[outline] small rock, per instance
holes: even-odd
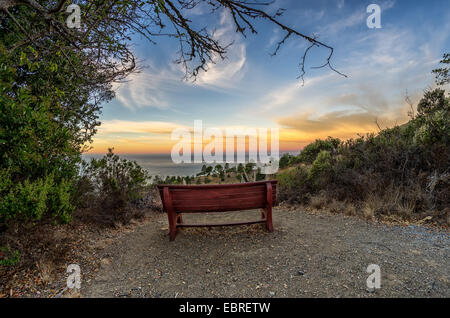
[[[270,296],[274,296],[275,294],[275,292],[270,291],[269,294]]]
[[[301,276],[305,275],[305,272],[301,270],[297,270],[297,274]]]

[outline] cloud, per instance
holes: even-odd
[[[236,33],[234,24],[230,15],[227,10],[223,10],[221,14],[220,27],[214,34],[214,38],[219,41],[222,45],[226,45],[231,44],[227,51],[226,57],[223,61],[219,56],[214,56],[212,62],[207,63],[207,71],[199,74],[196,80],[195,84],[204,87],[209,87],[230,88],[235,87],[245,74],[246,52],[246,45],[242,42],[240,34]]]
[[[181,128],[188,128],[185,126],[169,122],[149,121],[135,121],[113,120],[104,120],[98,130],[98,135],[111,134],[127,134],[131,133],[136,134],[149,134],[147,133],[156,134],[170,134],[174,129]]]
[[[361,4],[361,6],[350,14],[343,18],[338,19],[319,28],[317,32],[321,35],[326,35],[327,37],[334,36],[337,34],[347,30],[348,29],[359,25],[366,26],[366,20],[368,16],[365,5]],[[382,13],[394,7],[395,1],[390,0],[377,3],[381,6]],[[344,0],[337,2],[338,9],[342,9],[344,6]]]
[[[408,115],[409,107],[404,101],[406,90],[414,103],[418,102],[425,88],[433,83],[433,77],[430,71],[437,63],[437,59],[441,54],[441,48],[447,38],[441,34],[448,31],[449,27],[445,26],[438,33],[431,29],[423,32],[433,34],[433,41],[423,44],[412,30],[391,27],[373,32],[352,33],[352,44],[345,47],[338,64],[345,66],[339,69],[350,77],[345,79],[328,70],[322,75],[306,78],[305,86],[301,87],[296,83],[280,85],[265,94],[260,100],[258,109],[263,111],[266,117],[274,119],[288,140],[302,146],[315,139],[333,136],[345,139],[355,136],[359,133],[374,132],[378,131],[376,120],[382,128],[404,123],[409,119]]]
[[[216,64],[210,62],[208,72],[201,74],[195,83],[180,81],[183,75],[178,65],[164,63],[154,64],[143,72],[132,76],[130,81],[120,86],[118,98],[124,106],[134,110],[144,107],[170,110],[170,117],[175,110],[189,112],[191,116],[199,114],[199,118],[209,119],[221,125],[246,123],[269,127],[279,125],[281,141],[297,147],[318,138],[324,138],[329,135],[345,138],[351,137],[358,133],[378,130],[375,118],[383,128],[408,121],[404,96],[407,89],[413,101],[417,102],[427,86],[433,83],[433,77],[430,72],[437,64],[448,41],[450,21],[438,24],[428,23],[417,25],[404,14],[396,17],[397,12],[382,17],[382,29],[372,30],[366,27],[365,19],[368,15],[363,4],[359,4],[357,9],[346,2],[339,12],[335,4],[326,6],[325,13],[321,10],[313,10],[322,19],[313,26],[301,15],[301,8],[295,22],[316,29],[321,27],[321,40],[335,48],[332,64],[350,78],[344,78],[325,68],[318,70],[307,69],[304,87],[292,77],[283,77],[289,68],[283,64],[278,71],[277,66],[267,65],[269,76],[263,76],[266,68],[253,70],[251,74],[245,74],[255,52],[244,45],[232,26],[230,17],[223,13],[215,36],[224,43],[234,42],[225,61],[216,58]],[[100,128],[100,134],[109,140],[120,139],[124,147],[132,133],[141,142],[153,142],[149,135],[157,135],[165,142],[169,131],[178,125],[170,123],[155,123],[150,121],[145,123],[112,121]],[[323,62],[323,51],[314,49],[307,60],[314,66]],[[278,28],[265,37],[267,45],[274,45],[281,34]],[[210,90],[230,93],[222,100],[215,100],[215,95],[205,91]],[[394,1],[379,1],[383,11],[395,6]],[[302,41],[291,41],[293,47],[287,47],[289,52],[296,52],[298,43],[305,45]],[[186,109],[185,105],[196,104],[200,106]],[[243,76],[250,80],[242,81]],[[309,31],[308,27],[300,30]]]
[[[194,89],[198,87],[211,90],[223,90],[239,88],[239,81],[245,75],[246,67],[246,47],[234,30],[232,20],[225,10],[221,13],[220,28],[215,31],[214,36],[222,45],[232,44],[228,49],[224,60],[217,56],[214,57],[212,62],[208,63],[206,72],[200,72],[195,82],[183,80],[184,74],[184,70],[181,65],[170,62],[156,64],[152,59],[146,58],[145,61],[146,67],[138,73],[130,75],[125,83],[115,84],[116,96],[118,101],[125,107],[133,111],[147,107],[166,110],[172,108],[171,100],[175,93],[178,93],[183,90]],[[176,60],[175,55],[172,60]]]
[[[302,87],[300,82],[294,82],[283,87],[279,87],[269,92],[263,96],[260,102],[263,111],[275,110],[281,108],[288,106],[288,107],[292,106],[292,103],[296,103],[297,105],[308,95],[309,91],[305,89],[307,87],[309,90],[315,87],[321,86],[319,85],[334,78],[337,74],[331,73],[324,75],[305,79],[305,85]]]
[[[127,81],[123,83],[115,84],[116,96],[117,100],[124,106],[129,109],[134,111],[141,108],[150,107],[160,109],[168,109],[170,106],[168,99],[170,93],[176,92],[183,83],[181,81],[181,73],[175,71],[169,68],[157,68],[153,66],[149,66],[142,71],[131,75],[130,74]]]
[[[297,140],[302,141],[311,141],[317,138],[325,138],[329,136],[337,137],[345,139],[354,137],[358,134],[363,134],[369,132],[374,132],[378,131],[377,121],[382,128],[391,127],[396,123],[402,123],[407,120],[406,109],[404,114],[399,114],[395,117],[386,116],[369,112],[335,111],[318,116],[311,114],[300,114],[296,116],[285,117],[278,119],[278,123],[284,129],[291,130],[296,133]]]
[[[193,2],[191,3],[192,5],[182,10],[185,17],[193,17],[207,14],[211,12],[211,8],[207,3],[200,1],[202,2]]]
[[[90,152],[97,153],[105,153],[109,147],[114,146],[116,153],[165,153],[169,152],[174,142],[170,139],[172,131],[178,128],[185,128],[189,130],[193,128],[171,122],[149,121],[136,121],[114,120],[105,120],[98,129],[98,133],[94,137],[93,149]]]
[[[365,10],[357,10],[350,15],[319,28],[318,34],[323,34],[328,36],[337,34],[343,31],[348,28],[364,23],[366,16]]]

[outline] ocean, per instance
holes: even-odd
[[[172,176],[191,176],[195,175],[200,172],[202,167],[204,163],[190,163],[174,164],[169,154],[119,154],[120,157],[130,160],[135,161],[142,167],[148,171],[150,175],[155,176],[157,175],[161,177]],[[104,156],[99,154],[83,154],[83,159],[88,161],[94,158],[98,159]],[[280,152],[281,157],[285,152]],[[234,165],[230,164],[232,166]]]
[[[135,161],[142,167],[147,170],[150,175],[155,176],[157,175],[161,177],[172,176],[191,176],[196,174],[201,171],[203,163],[187,163],[177,164],[173,163],[170,155],[162,154],[119,154],[120,157],[128,160]],[[83,154],[83,159],[88,161],[93,158],[98,159],[105,155],[91,154]]]

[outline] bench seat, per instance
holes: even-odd
[[[271,180],[269,181],[263,181],[246,183],[232,184],[182,185],[171,185],[161,184],[157,186],[163,203],[163,208],[168,213],[170,241],[174,240],[177,232],[177,228],[186,227],[219,226],[239,225],[261,223],[265,223],[267,229],[271,232],[273,231],[272,218],[272,208],[276,203],[276,192],[277,180]],[[182,218],[182,213],[197,213],[235,211],[246,210],[261,209],[261,219],[252,221],[214,224],[184,224]]]

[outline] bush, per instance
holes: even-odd
[[[113,149],[109,149],[107,154],[100,160],[93,159],[88,166],[87,173],[93,184],[95,192],[109,200],[113,199],[119,203],[124,204],[127,202],[134,201],[142,197],[142,189],[147,185],[148,177],[144,169],[137,164],[136,162],[121,158],[113,153]]]
[[[20,260],[20,252],[17,250],[12,250],[8,247],[0,247],[0,266],[14,266],[18,264]]]
[[[292,163],[301,163],[312,164],[316,159],[318,154],[322,151],[327,151],[334,154],[337,150],[341,142],[340,139],[336,138],[328,137],[327,139],[323,140],[318,139],[314,142],[306,146],[295,159],[291,160]]]
[[[133,209],[144,197],[145,193],[149,190],[150,186],[149,182],[150,178],[145,170],[136,163],[136,162],[121,158],[113,153],[113,149],[109,149],[107,154],[101,159],[92,159],[89,163],[84,162],[82,166],[83,175],[80,178],[79,187],[77,193],[80,197],[89,197],[92,203],[86,208],[92,208],[95,212],[93,217],[95,221],[99,221],[106,224],[113,225],[117,222],[127,223],[134,217],[141,214]]]
[[[416,115],[412,114],[411,120],[403,125],[381,130],[378,134],[369,134],[342,142],[338,139],[329,137],[325,140],[317,140],[304,148],[298,156],[284,155],[280,161],[283,169],[277,175],[280,185],[280,199],[288,202],[299,201],[299,191],[311,198],[311,204],[321,208],[325,203],[330,205],[332,210],[346,210],[337,201],[360,206],[364,215],[369,218],[373,217],[395,215],[409,219],[420,219],[431,215],[433,219],[446,222],[448,206],[450,205],[450,173],[449,169],[450,155],[450,99],[441,88],[426,92],[418,105]]]
[[[4,228],[13,222],[35,222],[45,218],[55,218],[60,221],[68,221],[74,208],[72,185],[77,177],[77,164],[80,160],[80,148],[84,142],[73,130],[78,129],[76,123],[64,120],[70,117],[66,109],[67,105],[62,105],[59,98],[62,93],[56,89],[43,89],[38,81],[24,82],[23,76],[34,74],[43,68],[30,61],[27,53],[23,52],[18,56],[11,54],[0,43],[0,228]]]
[[[295,166],[297,167],[292,167],[277,173],[276,178],[278,181],[278,187],[279,199],[282,201],[286,201],[289,203],[303,203],[307,201],[307,193],[310,191],[307,180],[308,178],[308,172],[304,167],[300,166]]]
[[[74,208],[71,202],[71,187],[72,183],[62,179],[59,183],[55,183],[53,175],[31,181],[27,178],[24,182],[12,183],[11,176],[8,172],[4,171],[0,173],[1,177],[0,188],[0,224],[5,224],[9,221],[13,220],[23,222],[33,222],[41,220],[44,216],[53,217],[62,222],[68,222],[70,219],[70,215]]]
[[[294,157],[294,156],[291,155],[287,153],[280,158],[279,163],[279,168],[282,169],[286,168],[287,167],[291,164]]]
[[[332,157],[329,151],[322,150],[317,156],[312,165],[308,175],[308,179],[314,187],[319,189],[324,187],[331,181],[333,177],[332,162]]]

